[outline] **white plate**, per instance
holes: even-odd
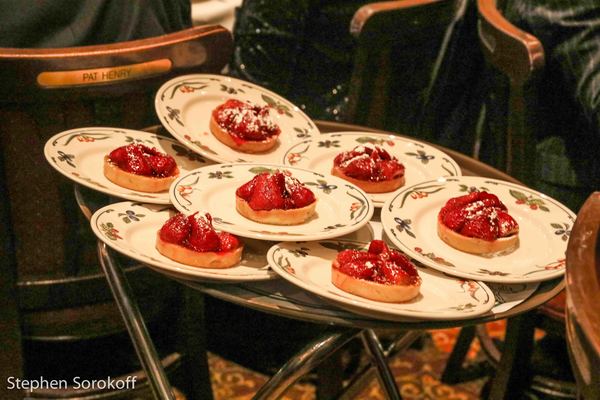
[[[103,207],[93,214],[90,222],[92,229],[98,238],[117,251],[125,255],[151,266],[160,272],[176,277],[195,280],[210,281],[237,282],[264,280],[278,277],[269,267],[266,261],[265,255],[272,242],[249,239],[243,239],[244,247],[243,256],[240,264],[231,268],[221,269],[198,268],[177,262],[162,255],[155,247],[156,233],[163,225],[176,212],[171,206],[144,204],[133,202],[120,202]]]
[[[133,130],[103,127],[88,127],[65,131],[58,134],[49,139],[45,144],[44,153],[47,160],[56,170],[68,178],[80,184],[107,194],[130,200],[158,204],[169,204],[169,196],[167,191],[156,193],[144,193],[122,187],[111,182],[103,175],[103,168],[104,156],[119,147],[133,143],[140,143],[150,147],[155,147],[161,152],[169,154],[174,157],[182,174],[205,165],[214,164],[191,151],[173,139],[147,132]]]
[[[491,283],[487,284],[494,294],[496,301],[495,305],[490,312],[494,314],[498,314],[509,310],[527,299],[536,291],[539,286],[539,282],[534,282],[530,283],[513,284]]]
[[[278,165],[242,163],[238,164],[220,164],[198,169],[181,176],[172,183],[170,190],[171,203],[181,212],[190,213],[197,211],[208,212],[212,215],[215,228],[241,236],[265,240],[284,241],[294,241],[317,240],[341,236],[355,231],[366,225],[374,213],[374,208],[366,193],[355,186],[339,178],[301,169]],[[235,200],[235,192],[240,186],[249,181],[259,172],[280,169],[290,171],[292,175],[311,189],[317,198],[316,215],[303,224],[286,226],[259,223],[245,218],[236,211]]]
[[[425,267],[419,267],[419,274],[422,280],[420,294],[413,300],[403,303],[383,303],[356,296],[339,289],[331,283],[331,264],[337,253],[345,248],[367,248],[369,243],[339,240],[298,243],[280,243],[272,246],[267,255],[268,262],[275,272],[288,281],[304,289],[336,303],[338,306],[366,316],[391,320],[401,320],[406,317],[429,320],[465,319],[488,312],[495,305],[494,293],[482,282],[459,280]]]
[[[328,301],[291,283],[278,280],[245,283],[224,288],[206,286],[204,283],[200,290],[214,297],[246,306],[266,310],[291,317],[305,318],[307,314],[313,319],[324,323],[357,326],[370,325],[372,320],[378,317],[374,315],[361,315],[337,306],[332,301]],[[496,296],[500,295],[503,300],[496,298],[496,302],[493,308],[485,314],[473,317],[473,319],[504,313],[529,298],[539,287],[538,282],[518,285],[490,284],[488,286]],[[406,317],[396,317],[393,322],[418,323],[423,319]]]
[[[503,181],[479,177],[439,178],[441,179],[420,183],[397,191],[382,209],[381,220],[385,233],[401,250],[423,263],[441,271],[457,276],[489,282],[513,283],[536,282],[555,278],[565,274],[565,253],[569,235],[576,215],[566,207],[550,197],[522,186]],[[519,244],[515,250],[507,254],[491,256],[483,256],[466,253],[455,249],[443,242],[437,235],[437,215],[448,199],[466,194],[473,190],[485,190],[496,195],[507,206],[509,214],[519,223]]]
[[[460,168],[456,162],[448,155],[427,144],[414,140],[393,135],[379,134],[368,132],[338,132],[325,134],[294,144],[286,150],[281,161],[285,164],[326,174],[330,174],[333,166],[333,159],[342,152],[350,150],[360,145],[381,147],[397,158],[405,167],[405,186],[410,186],[416,183],[446,176],[458,176],[462,175]],[[392,197],[393,192],[387,193],[373,193],[369,194],[376,207],[381,207],[385,201]]]
[[[195,74],[177,77],[165,83],[158,91],[155,98],[156,112],[165,128],[177,139],[192,150],[212,160],[225,163],[231,162],[281,163],[283,152],[293,144],[321,133],[312,120],[297,107],[282,97],[266,89],[249,82],[221,75]],[[272,107],[270,114],[281,129],[278,146],[267,152],[258,154],[250,154],[237,151],[221,143],[210,131],[209,124],[212,111],[219,105],[232,98],[253,103],[261,106],[268,105]]]

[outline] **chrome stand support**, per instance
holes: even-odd
[[[160,360],[150,337],[143,319],[137,305],[133,300],[132,291],[125,278],[122,270],[120,266],[111,256],[105,243],[98,241],[97,249],[100,263],[114,298],[120,311],[140,361],[146,374],[155,398],[160,399],[174,400],[173,394]]]
[[[361,332],[361,338],[366,352],[375,368],[382,388],[390,400],[402,400],[392,374],[387,363],[383,348],[373,329],[366,329]]]
[[[317,366],[333,353],[357,335],[361,331],[354,329],[344,329],[330,333],[324,334],[306,346],[285,364],[281,368],[273,377],[260,388],[253,398],[253,400],[272,400],[280,398],[290,386]]]
[[[401,398],[399,394],[396,385],[388,377],[392,375],[386,362],[381,364],[372,358],[370,364],[357,373],[350,383],[346,387],[344,391],[340,396],[338,400],[349,400],[357,398],[361,389],[371,380],[375,377],[376,373],[380,376],[380,383],[383,377],[388,376],[386,380],[390,385],[383,386],[388,398],[393,399]],[[404,351],[424,333],[419,330],[405,331],[401,336],[389,345],[387,349],[380,353],[382,347],[374,332],[361,331],[361,336],[363,343],[370,357],[370,350],[372,347],[379,356],[374,356],[378,358],[382,356],[388,359]],[[379,372],[378,368],[382,368],[383,372]]]

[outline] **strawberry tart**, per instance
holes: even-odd
[[[154,193],[168,190],[171,184],[179,174],[179,169],[173,157],[164,153],[159,152],[156,148],[151,148],[141,144],[131,144],[117,148],[104,157],[103,171],[106,178],[118,185],[130,189],[145,192],[150,192]]]
[[[511,250],[517,246],[518,242],[519,225],[513,217],[508,214],[507,207],[500,201],[496,195],[483,191],[477,191],[465,195],[449,199],[438,213],[437,226],[438,235],[444,242],[457,249],[465,252],[477,254],[488,254]]]
[[[219,141],[232,148],[239,151],[249,153],[258,153],[267,151],[273,148],[277,144],[277,139],[281,132],[279,127],[270,117],[268,105],[263,107],[234,99],[230,99],[213,110],[210,122],[210,129],[213,134]]]
[[[210,215],[201,216],[196,213],[189,216],[179,213],[169,219],[157,233],[156,242],[156,248],[163,255],[175,261],[196,267],[221,269],[237,265],[241,259],[243,246],[236,236],[225,232],[216,232],[212,225],[212,219]]]
[[[236,209],[243,216],[256,222],[279,225],[296,225],[305,222],[315,214],[317,200],[313,192],[295,178],[288,172],[274,171],[276,172],[264,172],[255,176],[252,180],[239,187],[236,191]]]
[[[373,148],[364,146],[358,146],[350,151],[344,151],[336,156],[333,163],[332,174],[348,181],[362,189],[368,193],[380,193],[391,192],[404,185],[405,181],[404,173],[405,169],[404,165],[400,163],[396,157],[392,157],[387,151],[377,146]]]
[[[372,240],[367,251],[353,250],[344,250],[339,253],[332,264],[332,283],[341,290],[358,296],[377,301],[392,303],[405,302],[414,298],[420,293],[421,279],[415,266],[408,257],[396,250],[388,248],[387,244],[381,240]]]

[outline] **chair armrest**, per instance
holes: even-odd
[[[409,8],[436,2],[441,0],[400,0],[398,1],[386,1],[371,3],[360,7],[355,13],[351,21],[350,28],[350,32],[354,37],[358,37],[362,31],[365,25],[371,17],[377,14],[381,15],[387,12]]]
[[[478,28],[482,50],[489,62],[510,78],[511,84],[521,86],[537,71],[543,69],[545,62],[544,50],[540,41],[534,36],[521,30],[507,20],[499,11],[496,6],[496,0],[478,0],[479,23]]]

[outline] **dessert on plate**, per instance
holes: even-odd
[[[397,158],[390,155],[386,150],[376,146],[373,148],[365,146],[357,146],[352,150],[343,152],[337,155],[333,162],[332,175],[337,176],[346,180],[359,187],[368,193],[383,193],[393,191],[405,184],[405,168],[403,164],[399,162]]]
[[[438,235],[444,242],[457,249],[465,252],[477,254],[489,254],[514,249],[518,243],[519,226],[515,219],[508,213],[507,208],[496,195],[483,191],[477,191],[465,195],[449,199],[438,213],[437,224]]]
[[[332,283],[340,289],[349,293],[372,300],[391,303],[404,302],[411,300],[419,294],[421,283],[421,279],[415,266],[403,253],[389,248],[383,240],[372,240],[367,251],[355,250],[344,250],[340,252],[332,263]]]
[[[257,175],[251,180],[239,187],[236,191],[236,209],[243,216],[257,222],[278,225],[295,225],[303,223],[315,214],[317,200],[313,192],[295,178],[287,171],[276,171],[274,172],[264,172]]]
[[[181,212],[168,219],[157,233],[156,242],[156,249],[163,255],[175,261],[192,266],[206,268],[213,268],[218,269],[231,267],[237,265],[241,260],[243,245],[236,236],[225,232],[216,232],[212,225],[212,217],[208,213],[202,216],[197,213],[187,216]]]
[[[210,129],[213,134],[219,141],[232,148],[239,151],[249,153],[258,153],[267,151],[274,147],[277,143],[277,139],[281,132],[279,126],[274,122],[269,113],[270,106],[260,106],[234,99],[230,99],[225,102],[214,109],[211,115],[210,125]]]
[[[130,144],[115,149],[104,157],[103,171],[106,178],[118,185],[130,189],[145,192],[150,192],[154,193],[168,190],[169,186],[179,174],[179,169],[173,157],[167,154],[159,152],[156,148],[151,148],[142,144]]]

